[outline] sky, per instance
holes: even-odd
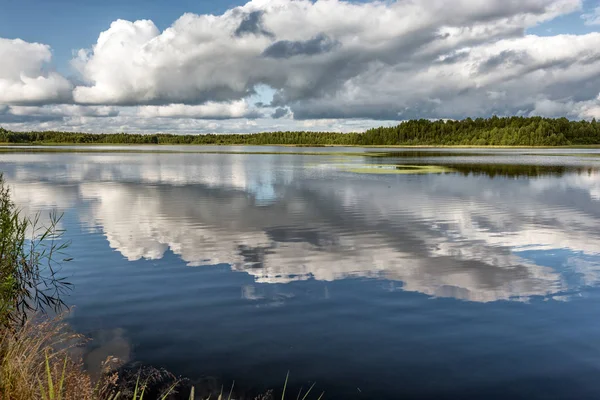
[[[230,0],[0,0],[0,126],[13,130],[53,130],[95,132],[239,133],[282,130],[359,131],[415,118],[454,119],[512,115],[600,119],[600,0],[389,0],[385,1],[301,0],[253,0],[249,2]]]

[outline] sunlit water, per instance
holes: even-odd
[[[75,259],[62,269],[75,287],[67,302],[77,307],[69,320],[74,328],[94,339],[86,362],[93,366],[109,354],[158,366],[195,380],[207,375],[252,392],[281,387],[289,369],[291,388],[308,387],[314,380],[327,399],[599,398],[600,387],[600,153],[592,150],[431,150],[414,153],[397,150],[383,158],[328,154],[386,150],[225,147],[140,147],[157,153],[108,152],[116,148],[81,148],[82,153],[0,152],[0,169],[13,189],[16,202],[28,214],[55,209],[65,213],[62,223],[72,244],[68,253]],[[450,172],[437,174],[367,174],[351,172],[355,166],[392,165],[447,165]],[[238,154],[274,151],[309,154]]]

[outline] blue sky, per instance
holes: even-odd
[[[125,129],[144,132],[158,129],[177,132],[248,131],[280,129],[359,130],[412,118],[455,118],[500,115],[539,115],[589,119],[600,116],[600,67],[592,61],[600,46],[600,2],[596,0],[492,0],[475,2],[464,0],[424,0],[420,2],[319,0],[255,0],[249,3],[237,0],[134,0],[126,1],[27,0],[0,0],[0,55],[12,59],[10,66],[0,66],[0,124],[15,129]],[[103,49],[93,47],[102,31],[109,39]],[[79,49],[87,49],[74,68],[71,62]],[[178,21],[175,37],[163,32]],[[251,30],[238,34],[235,27],[250,26]],[[187,19],[178,20],[186,13],[191,13]],[[133,24],[138,19],[152,22]]]
[[[549,36],[559,34],[575,34],[579,35],[599,31],[598,25],[586,25],[581,15],[592,11],[596,7],[600,6],[600,2],[597,0],[588,0],[583,2],[583,10],[574,12],[563,16],[560,16],[550,21],[541,24],[533,28],[528,29],[528,33],[544,36]]]

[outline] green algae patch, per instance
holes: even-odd
[[[363,174],[435,174],[457,172],[451,168],[440,165],[379,165],[373,164],[371,165],[366,165],[346,166],[342,169],[348,172]]]

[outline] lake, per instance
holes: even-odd
[[[316,381],[315,393],[326,392],[324,399],[546,399],[551,398],[596,399],[600,397],[600,150],[565,149],[396,149],[248,147],[195,147],[107,146],[58,149],[2,148],[0,166],[24,214],[57,210],[65,214],[61,224],[72,243],[68,251],[74,260],[62,268],[75,288],[65,302],[76,307],[68,321],[78,331],[93,338],[85,361],[92,367],[109,355],[164,368],[195,381],[208,377],[251,393],[282,387],[288,370],[293,394]]]

